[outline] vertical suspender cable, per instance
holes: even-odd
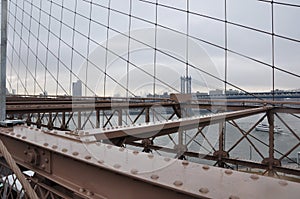
[[[88,77],[89,63],[90,65],[89,60],[90,48],[91,28],[91,23],[92,13],[92,9],[93,5],[91,0],[90,4],[89,19],[88,29],[87,42],[87,49],[86,62],[85,79],[85,90],[84,95],[87,96],[88,84]]]
[[[56,81],[57,82],[56,87],[56,97],[58,94],[58,90],[59,86],[58,81],[59,83],[59,77],[60,69],[59,71],[60,67],[59,68],[60,64],[60,61],[59,63],[61,51],[61,40],[59,40],[58,49],[58,55],[57,66]],[[62,33],[62,28],[63,14],[64,0],[62,0],[61,16],[60,18],[61,22],[60,20],[59,35],[61,39]],[[47,53],[48,55],[49,51],[47,48]],[[50,32],[49,33],[50,35]]]
[[[154,55],[153,72],[153,95],[154,99],[156,97],[155,92],[156,94],[156,79],[157,67],[156,69],[157,65],[157,35],[158,29],[157,31],[158,15],[158,0],[156,0],[155,11],[155,27],[154,44]]]
[[[191,86],[189,79],[189,50],[189,0],[187,0],[186,3],[186,61],[185,59],[186,67],[186,77],[185,81],[186,85],[185,84],[186,89],[186,93],[189,93],[190,86]]]
[[[105,59],[104,68],[105,66],[104,73],[104,79],[103,90],[104,88],[103,92],[104,98],[106,95],[106,87],[107,73],[108,57],[108,52],[109,38],[110,22],[111,5],[111,0],[109,0],[108,5],[107,23],[107,28],[106,26],[107,30],[106,35],[105,52]]]
[[[0,77],[0,121],[2,121],[6,119],[6,63],[7,43],[7,0],[2,0],[1,3],[1,58]]]
[[[224,15],[225,27],[224,34],[225,32],[224,38],[225,36],[225,51],[224,64],[225,68],[224,87],[225,93],[224,93],[226,96],[227,86],[227,82],[228,60],[228,30],[227,13],[227,0],[224,0]],[[226,121],[224,122],[223,131],[223,145],[224,149],[226,148],[225,144],[226,144],[226,126]]]
[[[75,32],[76,18],[77,4],[78,4],[77,0],[75,0],[75,8],[74,8],[75,10],[73,22],[73,26],[71,27],[72,29],[72,41],[71,50],[72,48],[71,55],[71,59],[70,68],[69,72],[70,70],[70,74],[69,91],[70,95],[72,95],[72,87],[73,73],[72,75],[73,69],[74,57],[74,53],[75,37]]]
[[[50,31],[49,31],[48,31],[46,49],[47,47],[46,59],[45,64],[44,83],[43,94],[46,94],[47,80],[47,76],[48,60],[49,49],[50,39]],[[48,30],[49,30],[50,30],[51,27],[51,19],[49,16],[48,28]],[[40,6],[40,10],[39,25],[39,30],[41,25],[40,22],[41,15],[42,11]],[[49,15],[50,17],[52,10],[52,2],[50,2],[50,11]],[[40,3],[41,5],[43,0],[41,0]],[[39,32],[38,34],[38,39],[39,37]],[[59,47],[58,50],[60,49]],[[38,45],[38,42],[37,43]]]
[[[271,26],[272,30],[272,98],[274,102],[275,99],[274,98],[275,92],[274,94],[275,90],[275,51],[274,47],[275,49],[275,45],[274,28],[274,4],[273,0],[271,2],[271,18],[272,28]]]
[[[131,35],[131,30],[132,16],[131,18],[132,12],[132,0],[128,0],[131,2],[129,2],[130,6],[129,11],[129,18],[128,35],[127,56],[127,61],[126,66],[127,64],[126,71],[126,97],[128,100],[129,94],[128,96],[129,92],[129,86],[130,70],[130,51]]]

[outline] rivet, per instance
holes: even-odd
[[[205,170],[209,170],[211,168],[207,165],[204,165],[202,168]]]
[[[278,182],[281,186],[287,186],[289,184],[285,181],[282,180]]]
[[[80,154],[77,152],[73,152],[72,155],[77,156]]]
[[[54,135],[55,134],[59,133],[57,131],[53,131]]]
[[[66,153],[68,150],[69,149],[64,148],[63,147],[62,152]]]
[[[46,158],[44,159],[45,163],[48,163],[49,162],[48,158]]]
[[[19,134],[17,134],[16,137],[18,137],[18,138],[22,136]]]
[[[118,164],[117,164],[116,163],[113,167],[117,169],[118,169],[122,166]]]
[[[167,162],[171,161],[170,160],[170,158],[166,157],[163,159]]]
[[[133,151],[133,154],[136,155],[140,152],[138,151]]]
[[[154,156],[153,154],[148,154],[148,158],[152,159]]]
[[[89,156],[85,156],[86,161],[87,160],[90,160],[91,158],[91,156],[87,155]]]
[[[228,198],[231,199],[240,199],[238,196],[232,195]]]
[[[80,188],[79,191],[80,192],[82,193],[86,191],[85,190],[84,188]]]
[[[53,149],[57,149],[59,147],[57,145],[53,145],[52,148]]]
[[[254,174],[249,177],[254,180],[258,180],[259,178],[259,176],[258,175],[254,175]]]
[[[26,156],[28,152],[25,150],[24,153]]]
[[[133,174],[137,174],[138,172],[138,170],[136,169],[132,169],[131,172]]]
[[[47,143],[42,144],[46,147],[50,144]]]
[[[182,165],[186,166],[190,163],[188,161],[184,160],[182,161]]]
[[[181,181],[176,180],[173,184],[178,187],[178,186],[182,186],[183,184],[183,182]]]
[[[107,145],[107,148],[110,149],[113,147],[111,145]]]
[[[151,179],[155,180],[159,179],[159,176],[154,174],[152,176],[151,174]]]
[[[37,129],[36,127],[35,131],[39,131],[38,127]]]
[[[99,164],[103,164],[104,162],[104,160],[99,160],[97,161]]]
[[[16,134],[12,132],[13,133],[9,133],[13,136]]]
[[[200,187],[199,192],[203,194],[207,194],[209,191],[209,189],[205,187],[202,188],[201,189]]]
[[[231,170],[225,170],[225,174],[230,175],[233,173]]]
[[[88,195],[86,196],[93,196],[94,195],[93,192],[89,191],[88,190],[86,194]]]
[[[120,146],[119,151],[123,152],[125,150],[122,146],[121,148]]]
[[[45,169],[46,167],[43,163],[41,166],[42,169]]]
[[[22,136],[22,139],[26,139],[27,137],[26,136]]]

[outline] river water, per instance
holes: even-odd
[[[251,145],[249,141],[245,138],[235,147],[229,153],[231,158],[235,158],[251,160],[261,162],[263,158],[260,156],[268,157],[268,150],[269,136],[268,132],[255,131],[255,129],[247,136],[254,146]],[[200,133],[188,146],[188,151],[198,152],[202,154],[211,154],[215,151],[211,148],[211,144],[217,151],[218,147],[218,139],[219,125],[211,125],[206,127],[202,132],[206,137],[209,142],[209,144]],[[275,124],[283,129],[283,132],[274,134],[275,148],[278,152],[275,152],[275,157],[279,158],[300,142],[294,134],[275,116]],[[225,130],[225,150],[228,151],[243,135],[238,129],[227,122]],[[238,127],[246,132],[265,114],[260,114],[248,117],[235,120]],[[290,114],[281,113],[279,115],[290,127],[300,138],[300,119]],[[171,134],[173,135],[159,137],[154,140],[155,145],[171,148],[174,148],[174,142],[177,143],[178,139],[177,134]],[[193,137],[197,132],[197,130],[187,130],[184,135],[184,143],[188,143],[191,137]],[[297,157],[297,153],[300,152],[300,148],[299,146],[290,153],[288,157],[295,161]],[[152,152],[171,157],[175,157],[176,155],[157,150]],[[123,123],[131,123],[130,118],[123,116]],[[115,126],[117,123],[118,117],[114,116],[111,121]],[[203,162],[200,157],[198,158],[191,158],[192,161],[199,162]],[[144,123],[144,116],[143,116],[135,123]],[[93,128],[92,127],[89,122],[85,129]],[[95,121],[95,116],[91,116],[91,121]],[[167,115],[163,115],[160,119],[167,118]],[[135,119],[136,115],[131,115],[131,118]],[[266,117],[262,123],[267,123]],[[128,146],[126,147],[134,149],[134,147]],[[100,121],[102,126],[104,121]],[[158,119],[153,117],[152,119],[156,120]],[[255,149],[256,147],[260,154]],[[287,159],[283,160],[287,162]],[[75,120],[77,119],[75,115]],[[72,124],[70,126],[72,129]]]

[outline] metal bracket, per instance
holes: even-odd
[[[281,161],[277,159],[273,158],[275,159],[269,158],[265,158],[264,160],[263,158],[262,164],[276,166],[281,166]]]
[[[225,151],[215,151],[213,154],[213,156],[218,157],[225,158],[229,158],[229,153]]]
[[[35,147],[29,146],[28,145],[27,150],[24,151],[24,160],[27,164],[28,163],[35,168],[42,170],[46,172],[51,173],[51,152],[47,151],[44,151],[46,150]]]

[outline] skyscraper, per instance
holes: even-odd
[[[190,75],[190,77],[186,76],[187,77],[182,76],[180,77],[181,81],[181,92],[182,94],[187,93],[185,94],[190,94],[192,89],[191,88],[192,84],[191,81],[192,79]]]
[[[73,82],[72,87],[72,95],[74,96],[78,96],[76,97],[82,96],[82,82],[79,80],[76,81],[78,82]]]

